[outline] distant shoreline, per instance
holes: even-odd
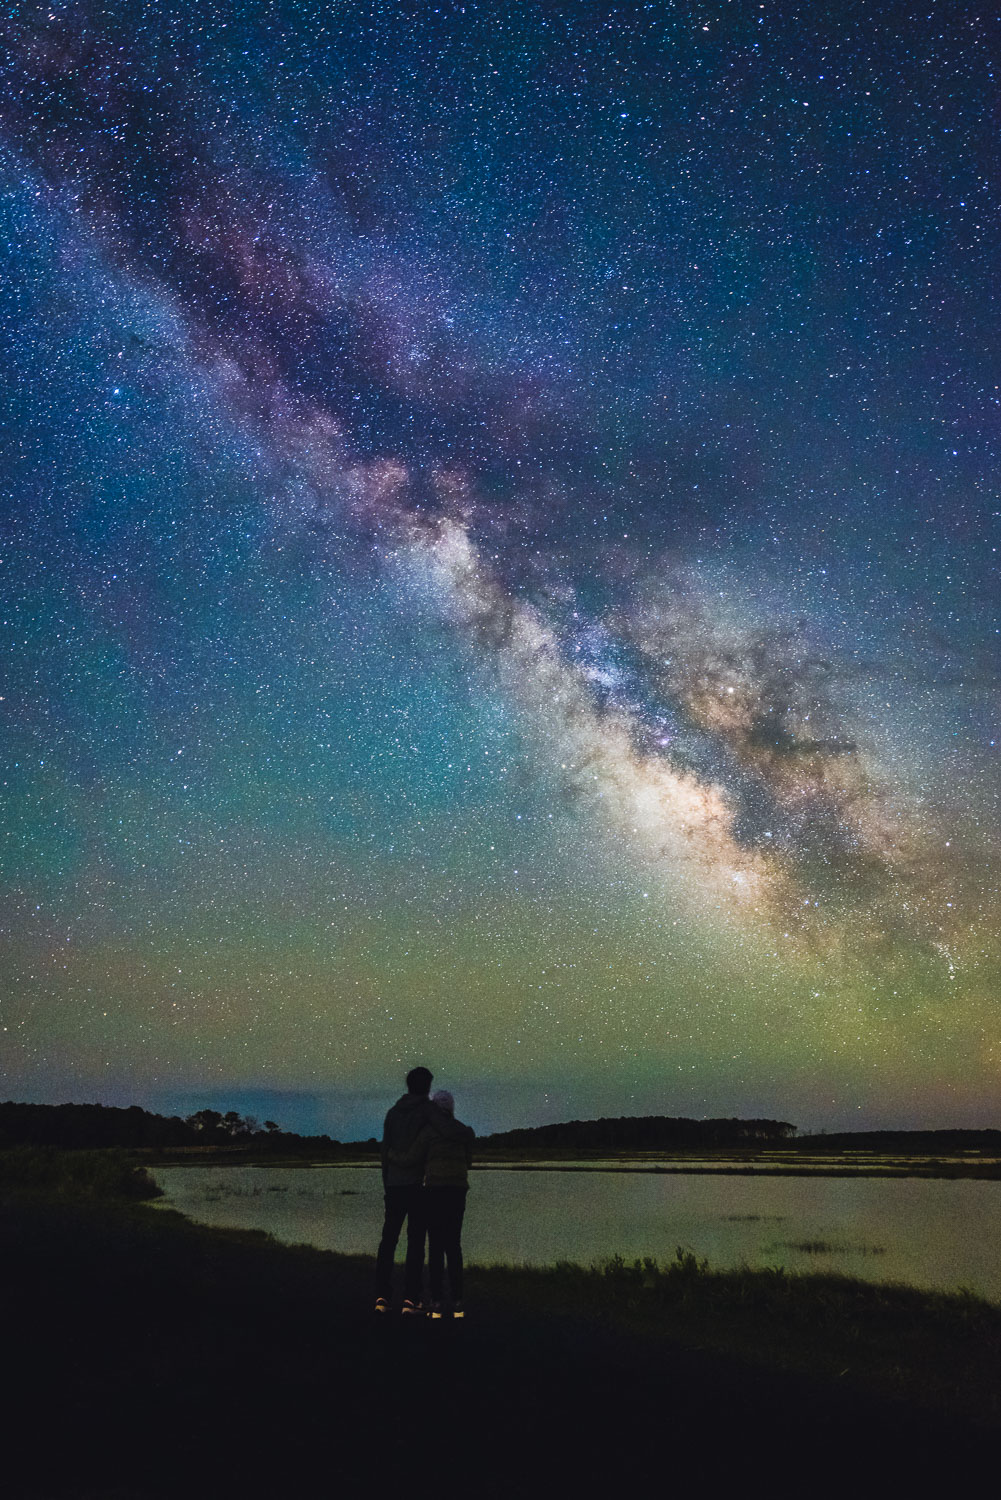
[[[606,1170],[713,1171],[856,1172],[881,1174],[997,1177],[1001,1156],[1001,1130],[961,1128],[800,1133],[793,1123],[774,1119],[702,1118],[659,1115],[608,1117],[515,1128],[479,1136],[475,1150],[480,1163],[509,1163],[526,1170],[545,1162],[552,1171],[564,1164],[606,1163]],[[0,1103],[0,1148],[30,1146],[77,1150],[120,1148],[138,1153],[141,1159],[162,1162],[194,1158],[231,1162],[367,1162],[380,1157],[377,1138],[346,1141],[284,1130],[274,1121],[204,1108],[187,1118],[159,1116],[134,1105],[124,1108],[94,1103],[47,1105],[8,1101]]]
[[[838,1162],[823,1158],[804,1158],[800,1152],[767,1152],[767,1160],[729,1157],[722,1153],[719,1160],[673,1158],[657,1153],[644,1154],[652,1159],[639,1159],[636,1153],[602,1153],[589,1160],[580,1154],[562,1159],[551,1154],[489,1154],[473,1163],[473,1171],[497,1171],[732,1176],[909,1178],[1001,1181],[1001,1158],[968,1155],[962,1158],[920,1157],[889,1157],[876,1161],[872,1152],[842,1153]],[[277,1157],[234,1148],[183,1148],[171,1152],[140,1151],[133,1154],[151,1165],[193,1167],[355,1168],[377,1169],[380,1160],[376,1153],[301,1157]]]

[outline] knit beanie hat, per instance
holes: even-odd
[[[452,1094],[446,1090],[438,1090],[432,1096],[432,1102],[440,1108],[450,1114],[454,1114],[454,1099]]]

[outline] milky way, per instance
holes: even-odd
[[[371,1128],[402,1067],[428,1060],[481,1127],[594,1113],[776,1113],[803,1123],[994,1123],[998,1060],[997,485],[997,194],[989,120],[997,58],[974,16],[734,3],[703,8],[279,3],[183,7],[123,2],[10,6],[0,27],[5,636],[2,1086],[11,1097],[235,1105],[341,1135]]]

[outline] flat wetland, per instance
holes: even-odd
[[[185,1168],[156,1166],[175,1183],[213,1177],[220,1203],[243,1209],[264,1201],[275,1219],[297,1195],[319,1217],[365,1226],[365,1254],[345,1254],[280,1240],[258,1229],[210,1227],[134,1196],[151,1191],[133,1153],[33,1150],[0,1152],[0,1266],[11,1289],[5,1352],[18,1377],[8,1412],[7,1494],[27,1500],[134,1500],[185,1493],[233,1496],[314,1493],[318,1473],[328,1485],[413,1485],[414,1454],[422,1454],[429,1487],[445,1461],[427,1443],[448,1399],[449,1460],[484,1495],[550,1493],[555,1485],[631,1493],[662,1472],[667,1439],[674,1481],[722,1486],[743,1482],[753,1466],[805,1471],[822,1452],[825,1484],[856,1482],[860,1461],[872,1485],[941,1480],[963,1487],[994,1450],[1001,1427],[1001,1306],[971,1293],[943,1293],[832,1272],[825,1261],[835,1242],[771,1211],[760,1194],[808,1191],[1001,1196],[994,1183],[914,1176],[910,1181],[689,1172],[660,1174],[645,1168],[557,1160],[548,1174],[497,1161],[475,1173],[470,1199],[469,1237],[496,1189],[510,1185],[498,1220],[533,1216],[520,1193],[566,1194],[556,1219],[574,1199],[582,1209],[572,1233],[603,1212],[590,1189],[623,1193],[606,1218],[613,1228],[636,1189],[668,1213],[659,1254],[601,1254],[594,1264],[474,1264],[468,1276],[466,1324],[437,1324],[372,1314],[372,1220],[381,1196],[374,1161],[224,1166],[224,1153]],[[715,1192],[718,1232],[762,1234],[794,1245],[813,1275],[784,1266],[722,1266],[676,1234],[681,1192]],[[884,1262],[890,1251],[858,1238],[858,1266]],[[836,1217],[842,1248],[855,1230]],[[986,1231],[969,1221],[968,1239],[983,1239]]]
[[[796,1149],[764,1149],[714,1153],[647,1151],[601,1153],[487,1150],[479,1152],[473,1170],[644,1173],[690,1175],[765,1175],[966,1178],[1001,1181],[1001,1156],[976,1150],[948,1153],[853,1151],[807,1152]],[[323,1155],[281,1155],[273,1150],[268,1155],[236,1145],[229,1147],[187,1147],[139,1152],[140,1156],[158,1165],[240,1165],[369,1167],[379,1160],[377,1151],[356,1147],[332,1148]]]
[[[543,1267],[561,1263],[597,1264],[612,1258],[670,1260],[679,1247],[721,1270],[756,1269],[835,1273],[941,1291],[968,1291],[1001,1304],[1001,1190],[996,1180],[951,1170],[948,1161],[921,1159],[915,1172],[843,1169],[825,1159],[820,1170],[778,1170],[772,1153],[761,1153],[755,1167],[745,1158],[600,1157],[588,1160],[542,1158],[486,1161],[473,1173],[463,1239],[467,1257],[476,1264]],[[371,1254],[382,1222],[381,1173],[370,1157],[356,1162],[159,1166],[152,1169],[168,1204],[202,1223],[223,1227],[265,1230],[281,1241],[352,1254]]]

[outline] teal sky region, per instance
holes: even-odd
[[[175,3],[5,3],[0,20],[2,803],[0,830],[0,1095],[46,1102],[93,1099],[184,1112],[210,1103],[345,1138],[373,1131],[408,1066],[426,1062],[478,1130],[600,1114],[769,1115],[810,1127],[998,1124],[999,331],[996,37],[972,10],[895,4],[372,4],[372,0]]]

